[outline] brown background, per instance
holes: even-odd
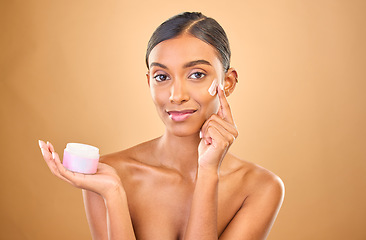
[[[227,32],[233,52],[232,63],[239,73],[239,86],[229,99],[241,135],[232,148],[234,154],[268,168],[282,178],[286,186],[285,202],[270,235],[270,240],[293,239],[366,239],[366,154],[365,150],[366,94],[366,48],[366,1],[304,1],[287,0],[269,1],[251,1],[233,0],[229,3],[191,0],[185,1],[71,1],[14,1],[2,0],[0,4],[0,106],[1,158],[0,239],[90,239],[80,191],[59,180],[52,175],[43,161],[37,143],[38,139],[51,141],[61,155],[67,142],[80,142],[98,146],[103,154],[121,150],[160,135],[164,128],[155,111],[145,79],[144,57],[147,41],[156,27],[170,16],[185,11],[199,11],[218,20]]]

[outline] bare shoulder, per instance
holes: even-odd
[[[227,159],[228,160],[225,167],[226,174],[231,174],[235,173],[239,174],[240,178],[239,184],[247,189],[247,196],[259,195],[263,195],[270,196],[282,202],[284,196],[285,190],[284,184],[280,177],[268,170],[254,163],[241,159],[237,157],[232,154],[228,154]]]
[[[124,172],[133,168],[138,168],[146,165],[146,160],[149,159],[147,156],[151,155],[151,150],[154,143],[156,139],[151,140],[126,149],[124,150],[103,155],[100,157],[100,161],[109,165],[115,168],[118,173]]]
[[[222,189],[223,195],[229,195],[230,203],[229,205],[235,203],[235,212],[230,215],[234,215],[227,227],[225,224],[225,229],[220,238],[221,239],[266,239],[267,236],[275,220],[283,202],[284,194],[284,185],[281,179],[276,175],[270,171],[258,165],[248,161],[243,160],[229,153],[228,153],[222,163],[223,171],[220,167],[220,184],[222,179],[224,183]],[[221,216],[228,210],[227,204],[221,208]],[[234,189],[231,194],[230,189]]]

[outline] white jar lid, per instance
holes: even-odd
[[[90,145],[78,143],[67,143],[65,150],[71,154],[75,155],[79,157],[94,159],[98,158],[99,160],[99,149],[96,147]]]

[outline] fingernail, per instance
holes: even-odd
[[[202,132],[200,130],[199,135],[201,139],[202,137]]]
[[[55,152],[52,152],[52,158],[55,159]]]
[[[48,146],[49,142],[48,140],[46,144],[47,144]]]
[[[40,148],[41,150],[42,155],[44,156],[44,152],[43,148]]]
[[[38,140],[39,146],[41,149],[41,140]]]

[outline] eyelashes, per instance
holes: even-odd
[[[159,75],[155,75],[153,78],[158,82],[162,82],[170,79],[167,75],[163,74],[157,74]]]
[[[195,72],[188,77],[191,78],[191,76],[194,76],[193,80],[194,79],[200,79],[206,76],[206,74],[202,72],[198,72],[200,71],[196,72]]]
[[[188,76],[189,79],[193,79],[198,80],[203,78],[207,75],[205,73],[198,71],[193,73]],[[158,74],[153,77],[157,82],[163,82],[171,79],[170,78],[167,74]]]

